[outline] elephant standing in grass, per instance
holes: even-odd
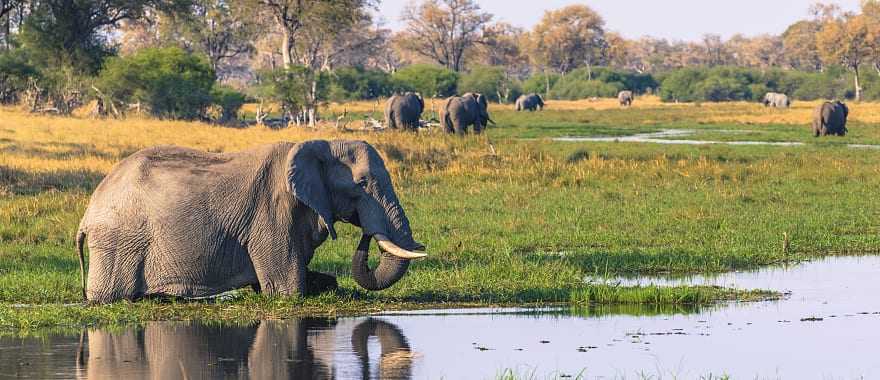
[[[544,102],[540,95],[533,93],[532,94],[522,95],[516,100],[516,111],[530,111],[543,110]]]
[[[780,93],[768,92],[762,100],[762,104],[766,107],[783,108],[790,108],[791,102],[788,96]]]
[[[488,112],[488,101],[484,95],[477,93],[467,93],[460,97],[452,97],[448,98],[441,110],[440,118],[446,132],[461,135],[467,134],[469,126],[473,126],[474,133],[479,134],[486,128],[489,122],[494,123]]]
[[[417,130],[420,124],[420,119],[421,115],[424,110],[424,100],[418,93],[408,92],[402,95],[394,95],[387,101],[385,109],[385,120],[388,127],[394,129],[403,129],[413,131]]]
[[[622,91],[620,91],[618,95],[618,99],[620,106],[625,107],[630,107],[632,104],[634,99],[634,95],[632,91],[626,90]]]
[[[186,148],[167,146],[142,150],[121,161],[102,181],[92,196],[78,230],[76,241],[83,272],[83,243],[88,238],[89,258],[88,285],[83,278],[83,295],[88,301],[102,303],[153,296],[204,297],[247,286],[263,293],[298,296],[336,289],[336,280],[332,276],[307,270],[315,251],[328,237],[336,238],[334,223],[340,220],[362,228],[362,238],[352,261],[352,277],[362,288],[379,291],[393,285],[406,273],[411,259],[423,257],[423,245],[416,242],[382,159],[373,147],[362,141],[315,141],[297,143],[276,143],[237,153],[212,154]],[[377,268],[373,271],[366,265],[371,239],[375,239],[384,253]]]
[[[814,118],[812,128],[815,137],[830,135],[845,136],[849,130],[846,127],[849,110],[845,104],[836,100],[831,102],[824,102],[817,107],[814,113]]]

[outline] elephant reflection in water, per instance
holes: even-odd
[[[150,323],[142,330],[129,330],[114,333],[94,329],[88,332],[88,358],[85,373],[88,379],[208,379],[231,378],[274,379],[336,379],[337,375],[334,366],[336,322],[322,319],[300,319],[289,321],[266,321],[250,326],[239,327],[211,326],[165,322]],[[407,340],[396,326],[382,320],[369,318],[354,327],[351,340],[352,348],[360,363],[362,378],[369,380],[371,372],[367,346],[370,337],[377,337],[381,347],[381,354],[374,378],[407,379],[411,377],[412,356]]]

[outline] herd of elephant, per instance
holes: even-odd
[[[373,291],[389,288],[406,274],[411,260],[426,257],[425,246],[415,240],[408,219],[392,185],[391,178],[379,153],[365,141],[332,141],[317,140],[298,143],[275,143],[236,153],[210,153],[168,145],[141,150],[118,163],[93,192],[75,238],[80,263],[83,296],[88,302],[107,303],[123,299],[133,300],[153,296],[195,298],[212,296],[226,291],[246,287],[265,294],[301,296],[336,290],[336,277],[307,269],[318,247],[329,238],[336,239],[335,222],[344,222],[359,227],[363,233],[351,261],[351,276],[360,287]],[[485,96],[473,93],[447,99],[440,113],[446,132],[465,134],[470,125],[479,134],[490,120]],[[416,129],[425,103],[418,94],[408,93],[390,98],[385,116],[392,128]],[[816,135],[845,135],[849,110],[843,102],[823,102],[815,111],[813,130]],[[544,100],[534,93],[517,99],[517,111],[543,110]],[[782,94],[767,94],[766,106],[789,107],[792,103]],[[367,266],[370,246],[375,240],[381,253],[378,267]],[[620,93],[621,105],[632,105],[632,91]],[[86,241],[89,249],[87,277],[84,253]]]

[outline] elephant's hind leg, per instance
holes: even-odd
[[[105,233],[92,233],[88,239],[89,252],[86,296],[89,302],[108,303],[124,299],[135,300],[144,297],[145,291],[143,249],[137,249],[141,246],[140,242],[129,240],[112,232]]]

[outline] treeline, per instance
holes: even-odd
[[[714,101],[755,99],[767,90],[784,92],[798,99],[845,97],[875,99],[880,91],[880,1],[864,0],[859,13],[843,13],[838,6],[818,4],[810,9],[809,17],[790,26],[783,35],[738,36],[725,40],[709,34],[700,41],[684,42],[652,38],[630,40],[608,29],[600,14],[582,4],[548,11],[530,31],[494,19],[473,0],[421,0],[410,3],[401,16],[405,27],[397,32],[383,28],[373,17],[378,0],[90,0],[86,1],[0,0],[0,103],[25,103],[31,110],[65,113],[86,102],[96,103],[95,112],[116,115],[133,106],[164,118],[230,120],[244,101],[280,103],[284,117],[295,122],[315,123],[320,105],[333,100],[372,99],[410,90],[441,97],[466,91],[480,91],[495,101],[510,102],[522,93],[538,92],[553,100],[614,96],[622,89],[659,94],[664,101]]]

